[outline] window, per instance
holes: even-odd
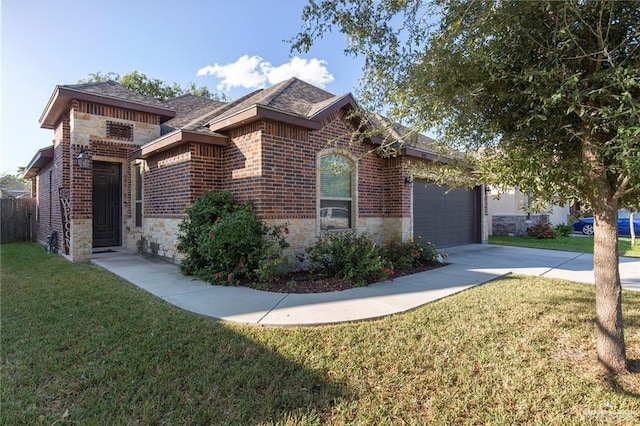
[[[346,157],[335,154],[330,154],[321,157],[320,162],[320,227],[321,231],[347,229],[351,229],[352,225],[352,209],[353,175],[352,164]]]
[[[134,167],[134,198],[135,220],[135,227],[142,227],[142,192],[143,188],[142,165],[137,163]]]

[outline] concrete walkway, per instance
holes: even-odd
[[[182,309],[227,321],[264,325],[309,325],[335,323],[375,318],[408,310],[511,273],[558,278],[593,284],[593,255],[580,253],[477,244],[448,248],[447,266],[433,270],[398,278],[393,282],[384,282],[337,292],[309,294],[290,294],[266,292],[242,287],[214,286],[195,278],[181,275],[178,266],[140,255],[120,247],[112,248],[113,252],[94,253],[92,262],[146,291]],[[640,258],[620,258],[620,269],[623,287],[640,291]]]

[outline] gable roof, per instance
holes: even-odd
[[[294,77],[267,88],[259,90],[246,97],[240,102],[236,102],[224,112],[213,117],[207,124],[214,130],[228,129],[262,119],[269,119],[286,122],[297,126],[315,130],[320,128],[322,117],[317,114],[331,105],[340,108],[347,106],[356,107],[356,103],[351,95],[336,96],[299,79]],[[339,100],[347,101],[337,106]]]
[[[308,83],[294,77],[267,88],[255,92],[248,98],[236,105],[220,117],[221,118],[234,114],[245,109],[250,106],[259,105],[283,112],[307,117],[307,114],[314,104],[326,100],[335,96]]]
[[[129,109],[159,115],[162,123],[175,116],[175,111],[164,102],[129,89],[114,81],[56,86],[40,119],[41,127],[53,129],[62,114],[68,111],[71,100],[76,99]]]

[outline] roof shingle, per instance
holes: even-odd
[[[110,80],[109,81],[68,85],[61,85],[60,87],[75,91],[87,93],[131,102],[161,108],[169,108],[165,102],[155,98],[143,95],[133,90],[129,89],[114,81]]]
[[[334,95],[305,82],[294,77],[274,85],[266,89],[255,92],[250,96],[223,113],[215,119],[230,116],[245,109],[255,105],[260,105],[274,109],[286,113],[307,117],[315,104],[334,97]]]

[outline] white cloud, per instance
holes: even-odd
[[[296,77],[323,89],[326,84],[333,82],[334,78],[329,72],[326,66],[326,61],[313,58],[309,60],[295,57],[289,62],[276,67],[259,56],[252,56],[244,55],[235,62],[224,65],[215,64],[206,66],[197,71],[197,76],[213,75],[221,80],[216,89],[228,91],[236,87],[251,88],[263,88],[266,82],[274,84],[292,77]]]
[[[334,82],[334,77],[331,75],[326,67],[326,61],[313,58],[308,60],[297,57],[293,57],[291,61],[277,67],[265,67],[268,80],[272,84],[285,80],[292,77],[296,77],[318,87],[323,88],[329,83]]]
[[[228,91],[235,87],[254,88],[263,87],[267,79],[265,75],[259,69],[264,62],[261,57],[244,55],[237,60],[236,62],[224,65],[215,64],[206,66],[197,71],[197,76],[212,75],[222,80],[217,87],[218,90],[224,90]]]

